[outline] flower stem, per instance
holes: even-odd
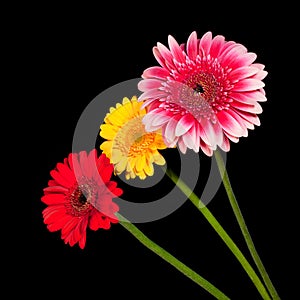
[[[189,199],[198,209],[203,215],[225,243],[238,260],[252,281],[256,287],[258,291],[264,300],[271,300],[269,295],[261,281],[247,260],[239,249],[230,237],[209,210],[192,190],[170,169],[166,169],[166,173],[168,176],[177,186]]]
[[[158,245],[151,240],[146,236],[134,225],[118,213],[117,215],[120,224],[126,229],[145,246],[159,256],[169,263],[178,270],[193,281],[203,288],[217,299],[224,300],[231,300],[226,295],[205,279],[184,264],[168,252]]]
[[[220,173],[222,177],[223,184],[227,193],[230,203],[244,238],[248,248],[262,278],[273,299],[276,300],[281,300],[275,288],[272,283],[268,274],[261,260],[255,247],[249,231],[247,227],[243,216],[232,188],[227,171],[226,170],[224,162],[221,155],[219,151],[215,151],[214,154]]]

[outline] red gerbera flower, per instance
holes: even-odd
[[[258,116],[262,111],[259,101],[266,101],[263,80],[268,73],[264,70],[264,65],[254,62],[257,57],[255,53],[248,52],[244,45],[231,41],[225,41],[225,37],[218,35],[212,38],[212,33],[208,32],[198,39],[196,32],[192,32],[186,44],[179,45],[173,37],[169,36],[168,42],[170,50],[159,42],[153,49],[154,55],[161,67],[157,66],[151,67],[145,70],[142,75],[143,80],[139,82],[138,88],[144,93],[138,99],[145,101],[144,106],[148,106],[148,112],[143,120],[147,131],[154,131],[161,127],[166,144],[171,147],[177,144],[184,154],[189,147],[198,153],[199,147],[210,157],[217,146],[225,151],[229,151],[230,147],[229,141],[238,142],[239,138],[248,134],[248,129],[254,129],[254,125],[261,125]]]
[[[88,226],[91,230],[104,229],[109,229],[112,223],[119,223],[115,214],[119,209],[118,205],[111,200],[122,194],[122,190],[117,187],[117,183],[110,180],[113,170],[113,166],[103,153],[98,159],[96,149],[89,152],[83,151],[69,154],[68,158],[65,158],[63,163],[58,163],[55,169],[49,172],[53,179],[48,182],[48,186],[44,190],[44,196],[40,199],[49,206],[43,210],[44,223],[51,232],[61,230],[61,236],[64,241],[72,246],[78,243],[81,249],[85,248],[86,238],[86,230]]]

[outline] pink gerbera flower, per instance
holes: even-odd
[[[186,152],[187,148],[192,149],[197,153],[200,147],[206,155],[211,156],[218,146],[225,151],[229,151],[230,147],[229,141],[238,142],[240,137],[248,135],[248,129],[254,129],[254,125],[259,126],[260,121],[257,115],[263,111],[258,101],[266,101],[263,80],[267,74],[262,64],[254,63],[256,59],[256,54],[250,52],[241,44],[231,41],[225,41],[225,37],[218,35],[212,38],[212,33],[208,32],[198,39],[195,31],[189,37],[186,44],[179,45],[171,35],[168,39],[169,49],[159,42],[153,49],[154,56],[161,66],[150,67],[143,72],[142,79],[138,85],[139,90],[143,92],[138,99],[145,101],[144,106],[148,106],[148,112],[143,120],[147,131],[154,131],[161,127],[164,139],[168,147],[173,147],[177,144],[182,152]]]

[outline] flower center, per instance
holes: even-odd
[[[200,94],[208,103],[211,103],[215,101],[217,95],[218,87],[218,83],[213,75],[208,73],[197,73],[195,74],[190,76],[183,84],[187,85],[189,88],[193,89],[196,94]]]
[[[191,114],[199,121],[203,118],[209,119],[214,123],[217,119],[215,115],[214,108],[215,102],[217,99],[218,87],[218,83],[213,75],[208,73],[197,73],[188,77],[184,82],[172,81],[168,81],[168,91],[170,95],[167,99],[169,102],[168,108],[174,112],[177,108],[172,106],[175,104],[180,108],[178,112],[183,113],[182,109]]]
[[[143,116],[138,116],[133,119],[129,120],[118,132],[114,140],[113,149],[116,149],[122,152],[123,155],[129,157],[135,157],[140,155],[144,153],[148,150],[150,145],[154,142],[155,137],[155,133],[149,133],[145,131],[144,125],[142,121]]]
[[[70,188],[69,193],[67,196],[69,201],[66,203],[67,212],[74,216],[81,216],[85,214],[92,209],[94,204],[95,204],[96,194],[95,184],[94,182],[90,180],[85,178],[81,178],[81,184],[76,184],[72,187]]]

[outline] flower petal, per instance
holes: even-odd
[[[148,68],[145,70],[144,71],[142,75],[142,78],[147,79],[145,78],[150,78],[165,79],[168,75],[169,77],[169,72],[165,69],[161,67],[155,66],[153,67]]]
[[[205,33],[202,37],[199,42],[199,53],[202,49],[204,55],[208,55],[209,53],[212,42],[212,34],[209,30],[209,32]]]
[[[216,58],[217,58],[219,54],[221,49],[222,49],[225,42],[225,40],[224,36],[218,35],[212,39],[210,50],[210,53],[211,57]]]
[[[138,89],[143,92],[145,92],[149,90],[150,89],[157,89],[163,86],[161,85],[163,81],[156,79],[145,79],[140,81],[139,81],[138,85]]]
[[[171,51],[172,54],[177,62],[181,63],[185,63],[185,57],[182,50],[173,36],[169,35],[168,37],[168,41],[169,47]]]
[[[238,122],[236,118],[233,117],[231,113],[227,110],[223,110],[218,113],[218,119],[223,129],[231,135],[234,136],[238,137],[243,136],[246,134],[246,129]]]
[[[197,34],[195,31],[191,33],[188,39],[186,49],[187,47],[187,52],[188,56],[191,60],[195,61],[198,53],[198,43],[199,45],[197,38]]]
[[[41,200],[44,203],[48,205],[53,205],[62,204],[66,202],[66,195],[64,194],[54,194],[50,193],[52,194],[47,194],[42,197]]]
[[[184,134],[192,127],[195,122],[195,121],[194,117],[190,114],[186,114],[182,117],[179,120],[176,126],[175,133],[176,136],[180,136]]]
[[[256,90],[261,88],[265,86],[265,85],[262,81],[255,79],[251,78],[247,78],[236,83],[232,89],[232,91],[239,92],[244,92]]]

